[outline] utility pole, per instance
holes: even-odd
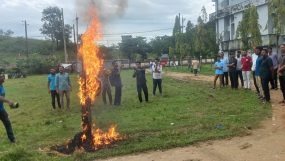
[[[78,45],[78,41],[79,37],[78,32],[78,21],[79,19],[76,13],[76,39],[77,37],[76,41],[76,45]]]
[[[75,49],[74,50],[75,54],[77,54],[77,44],[75,34],[75,25],[73,23],[73,33],[74,41],[74,45]]]
[[[25,30],[25,43],[26,51],[27,59],[29,56],[28,43],[27,29],[27,24],[26,20],[24,20]]]
[[[65,59],[65,63],[69,62],[68,61],[68,56],[66,46],[65,31],[64,19],[63,8],[61,9],[62,11],[62,31],[63,37],[64,49]]]

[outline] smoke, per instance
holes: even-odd
[[[77,12],[79,15],[81,19],[82,17],[84,21],[87,22],[90,20],[89,10],[91,6],[93,6],[93,10],[94,8],[102,23],[107,22],[113,19],[123,16],[128,6],[128,0],[76,0],[76,4]]]

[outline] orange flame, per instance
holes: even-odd
[[[99,49],[95,42],[101,39],[101,35],[97,33],[100,33],[101,25],[99,21],[95,16],[92,20],[90,25],[87,30],[83,35],[81,38],[82,40],[82,44],[79,50],[79,57],[81,58],[83,65],[83,69],[85,73],[85,78],[80,78],[79,82],[80,86],[80,90],[79,94],[81,105],[85,105],[87,98],[90,98],[92,103],[95,101],[97,91],[98,91],[100,87],[100,83],[98,80],[98,76],[100,72],[100,68],[101,68],[103,64],[103,60],[100,57],[99,53]]]
[[[79,80],[80,89],[79,90],[79,94],[80,102],[83,108],[87,108],[83,106],[90,104],[93,104],[96,98],[96,94],[100,91],[100,82],[98,78],[100,73],[101,68],[103,64],[103,60],[100,55],[98,47],[95,42],[101,39],[101,25],[99,20],[97,16],[93,16],[88,28],[81,38],[82,42],[79,51],[79,57],[82,61],[83,72]],[[111,126],[109,130],[105,133],[99,129],[93,130],[93,128],[87,125],[82,122],[83,133],[81,137],[82,142],[87,142],[88,132],[91,128],[92,134],[92,143],[95,150],[104,145],[108,145],[112,143],[117,140],[121,140],[122,139],[116,131],[116,126]],[[89,113],[85,109],[82,115],[83,118],[88,117]],[[92,15],[95,15],[96,15],[94,11],[91,11]]]

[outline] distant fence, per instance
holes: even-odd
[[[120,65],[122,69],[131,69],[135,67],[136,65],[135,61],[131,62],[127,59],[117,59],[115,60],[105,60],[104,63],[104,67],[107,68],[111,68],[112,66],[112,62],[115,61]],[[189,61],[185,59],[186,60],[182,60],[182,62],[180,65],[179,61],[175,61],[175,64],[173,60],[167,61],[168,62],[164,65],[169,67],[172,66],[179,66],[177,65],[187,66],[189,65]],[[202,59],[202,64],[212,64],[214,63],[214,59]],[[79,62],[77,62],[77,65],[73,64],[73,68],[77,68],[75,69],[77,72],[81,71],[81,63]],[[142,67],[147,68],[150,66],[150,61],[143,61],[145,62],[141,62]]]

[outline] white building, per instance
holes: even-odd
[[[272,20],[269,15],[268,0],[211,0],[215,2],[216,12],[210,15],[211,19],[216,21],[216,25],[217,39],[221,41],[220,50],[224,51],[226,55],[231,51],[233,51],[241,49],[242,45],[241,41],[237,39],[236,33],[239,23],[242,19],[243,11],[251,5],[257,6],[257,10],[259,15],[259,23],[261,27],[260,30],[262,36],[263,46],[275,45],[277,40],[273,30]],[[283,34],[279,40],[279,44],[285,42],[285,38]]]

